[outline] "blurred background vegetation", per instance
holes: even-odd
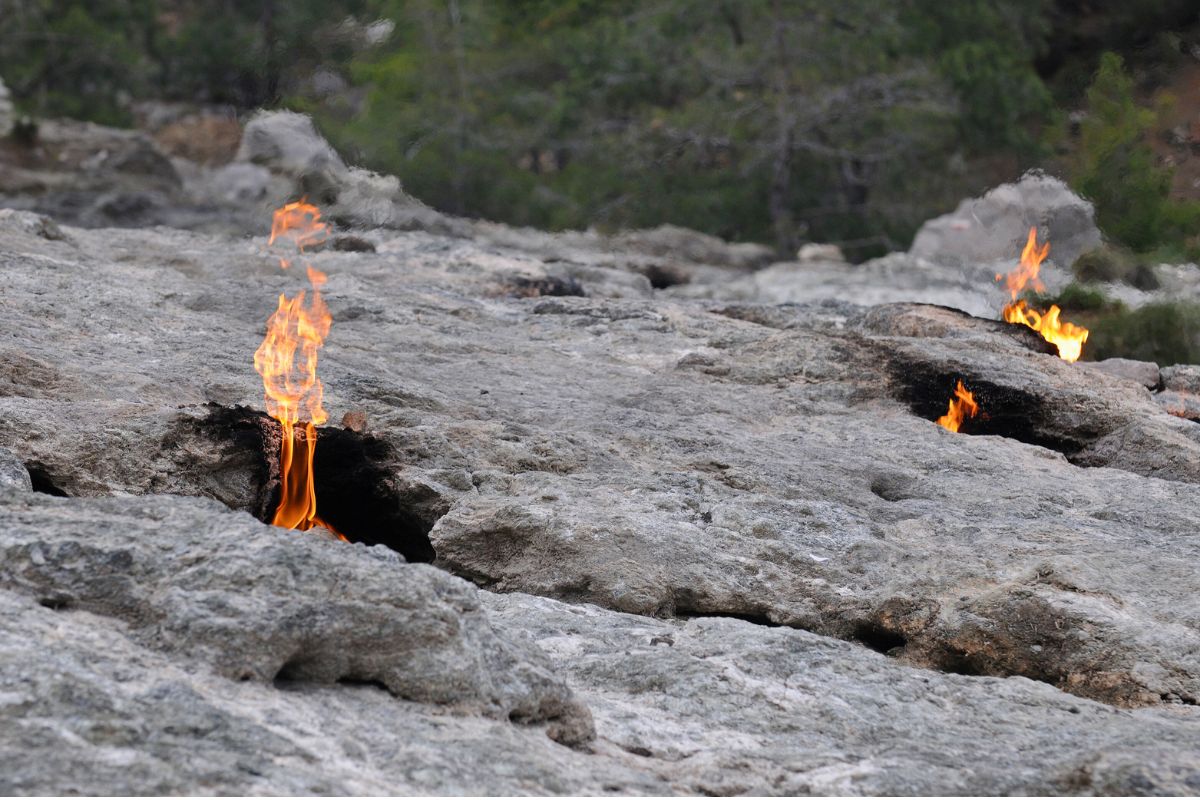
[[[399,176],[409,192],[442,211],[550,229],[646,227],[669,222],[726,237],[772,243],[784,254],[807,241],[836,242],[855,259],[906,247],[917,225],[966,198],[1038,165],[1065,177],[1097,206],[1100,225],[1119,248],[1095,269],[1134,271],[1149,258],[1197,256],[1200,175],[1180,166],[1180,153],[1199,152],[1200,72],[1200,8],[1191,0],[362,0],[0,0],[0,72],[23,112],[36,118],[62,115],[119,125],[132,124],[138,103],[149,100],[226,105],[239,112],[259,107],[287,107],[309,112],[348,160]]]

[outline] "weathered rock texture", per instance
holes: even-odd
[[[259,239],[170,230],[75,229],[23,211],[0,214],[0,630],[1,792],[648,793],[1186,793],[1200,788],[1200,586],[1195,508],[1200,507],[1200,428],[1163,400],[1200,387],[1194,366],[1130,372],[1063,363],[1030,331],[946,308],[851,295],[795,304],[743,293],[751,264],[716,249],[702,266],[675,259],[672,230],[613,252],[597,234],[550,235],[473,223],[470,236],[379,228],[353,232],[355,246],[314,252],[335,322],[319,364],[332,421],[318,436],[318,496],[358,542],[390,544],[406,554],[263,526],[275,490],[273,427],[244,407],[261,407],[261,382],[250,361],[278,295],[302,287]],[[960,379],[975,393],[983,412],[954,435],[935,424]],[[804,269],[856,274],[849,264],[807,262]],[[234,162],[284,176],[272,158]]]
[[[1167,791],[1196,778],[1189,745],[1200,732],[1200,615],[1194,509],[1200,499],[1200,427],[1165,412],[1139,382],[1062,362],[1028,331],[930,306],[717,304],[650,293],[623,269],[548,262],[526,252],[422,233],[368,232],[377,252],[316,252],[336,322],[320,363],[333,418],[355,411],[386,502],[405,507],[436,550],[437,567],[513,597],[482,596],[451,575],[310,534],[284,533],[197,499],[101,497],[190,493],[263,514],[264,442],[214,422],[239,405],[259,405],[261,386],[250,360],[275,296],[296,286],[261,243],[180,232],[70,229],[12,211],[0,218],[0,265],[5,275],[0,438],[44,494],[12,489],[2,502],[0,591],[11,606],[6,683],[36,671],[38,685],[4,708],[39,725],[5,725],[9,752],[41,742],[12,791],[387,791],[754,791],[758,792]],[[934,424],[958,378],[973,388],[986,414],[955,436]],[[186,767],[154,768],[193,729],[179,720],[198,714],[223,733]],[[349,768],[355,748],[400,736],[425,771],[392,754],[364,772]],[[53,698],[83,685],[102,710],[69,712]],[[466,749],[469,768],[449,778],[450,758],[428,755],[441,740]],[[38,635],[70,638],[67,654],[36,644]],[[118,746],[138,769],[109,769]],[[313,746],[328,725],[339,751]],[[151,720],[148,710],[161,694],[171,711]],[[295,758],[329,764],[282,773]],[[1166,381],[1182,389],[1187,370],[1174,368]],[[521,640],[532,632],[548,659]],[[543,730],[512,729],[508,716]]]
[[[1026,175],[1017,183],[1000,186],[981,197],[963,201],[955,211],[925,223],[916,235],[909,252],[914,256],[942,263],[956,265],[995,261],[1011,257],[1014,244],[1024,243],[1030,227],[1039,226],[1042,236],[1052,243],[1051,258],[1060,265],[1069,267],[1079,255],[1100,245],[1103,240],[1094,220],[1094,209],[1090,203],[1074,194],[1067,185],[1057,178],[1034,172]]]

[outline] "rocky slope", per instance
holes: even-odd
[[[1063,363],[1030,332],[941,307],[850,297],[787,303],[740,292],[750,263],[714,244],[691,263],[661,248],[677,231],[626,243],[507,230],[345,229],[310,260],[325,272],[334,325],[319,364],[333,421],[318,438],[318,504],[357,545],[262,525],[275,485],[274,424],[260,414],[262,385],[250,362],[278,293],[300,287],[258,237],[159,229],[74,229],[29,212],[1,211],[0,236],[0,643],[0,788],[7,793],[325,792],[330,793],[1194,793],[1200,786],[1200,595],[1197,575],[1200,426],[1166,412],[1160,395],[1200,388],[1191,369]],[[960,378],[975,392],[984,412],[954,435],[935,424]]]

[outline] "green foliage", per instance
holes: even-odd
[[[1135,254],[1119,248],[1105,246],[1088,251],[1080,255],[1072,266],[1072,270],[1076,278],[1081,281],[1098,282],[1122,282],[1144,290],[1152,290],[1158,288],[1159,282],[1153,266]]]
[[[1056,0],[653,0],[140,0],[0,0],[0,71],[24,112],[126,123],[133,100],[147,97],[226,103],[245,109],[282,103],[310,112],[349,159],[400,176],[409,191],[441,210],[548,228],[653,226],[667,221],[735,239],[775,242],[784,254],[805,240],[837,241],[855,258],[902,247],[918,225],[962,198],[1036,165],[1057,114],[1041,72],[1064,51],[1062,36],[1142,28],[1166,67],[1184,40],[1161,31],[1188,8],[1188,0],[1139,0],[1096,11],[1093,27],[1080,28]],[[1200,225],[1196,206],[1167,201],[1170,173],[1156,166],[1144,139],[1154,116],[1133,103],[1130,80],[1110,57],[1091,88],[1075,179],[1096,202],[1106,231],[1139,251],[1191,255],[1185,232]],[[390,37],[364,36],[365,26],[380,19],[394,26]]]
[[[1126,72],[1121,57],[1106,52],[1087,95],[1088,116],[1081,125],[1081,139],[1074,179],[1077,189],[1096,204],[1098,225],[1111,237],[1137,251],[1148,251],[1167,242],[1189,235],[1200,223],[1200,203],[1172,201],[1169,197],[1172,173],[1168,168],[1159,166],[1146,140],[1156,121],[1155,112],[1139,107],[1134,101],[1132,80]]]
[[[1118,301],[1112,300],[1098,288],[1082,285],[1078,283],[1070,283],[1056,296],[1033,294],[1029,299],[1032,305],[1041,308],[1046,308],[1053,304],[1058,306],[1065,312],[1093,312],[1123,309],[1123,305]]]
[[[410,191],[440,209],[544,227],[629,227],[671,222],[733,238],[777,242],[784,252],[806,239],[842,241],[858,256],[903,245],[916,226],[967,191],[977,190],[966,173],[945,170],[946,161],[958,148],[1031,148],[1028,127],[1045,110],[1047,94],[1032,68],[1032,55],[1044,37],[1043,0],[1021,0],[1019,14],[1000,0],[973,0],[967,12],[930,0],[888,7],[866,0],[803,3],[750,0],[665,0],[649,5],[631,0],[407,0],[378,7],[398,25],[388,45],[354,60],[347,73],[368,92],[364,110],[347,121],[344,110],[311,105],[336,142],[378,169],[398,174]],[[964,38],[947,46],[948,23]],[[920,185],[925,199],[914,203],[914,187]]]
[[[1188,364],[1200,362],[1200,304],[1182,303],[1157,303],[1103,317],[1092,324],[1085,351],[1089,359],[1098,360],[1113,357],[1121,357],[1152,361],[1161,364]]]
[[[1052,109],[1051,94],[1034,67],[1034,59],[1043,53],[1049,31],[1049,0],[1012,0],[1003,3],[990,0],[960,0],[950,3],[939,0],[912,0],[904,20],[913,31],[914,42],[935,60],[936,68],[954,90],[961,107],[957,124],[962,141],[975,150],[1009,148],[1036,154],[1038,143],[1031,126],[1046,120]]]
[[[3,32],[0,36],[0,74],[25,108],[40,115],[61,115],[123,125],[129,117],[120,100],[146,91],[149,57],[143,45],[145,33],[155,25],[153,0],[48,0],[1,3]]]
[[[0,73],[25,109],[40,116],[65,116],[112,124],[128,123],[130,100],[151,96],[224,102],[249,107],[274,103],[290,73],[301,74],[325,61],[348,61],[353,51],[337,33],[337,22],[367,9],[370,0],[188,0],[0,0]]]

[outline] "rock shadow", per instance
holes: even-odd
[[[448,510],[448,504],[429,486],[405,482],[394,473],[398,458],[390,444],[367,433],[330,426],[318,428],[314,462],[315,488],[319,515],[352,542],[385,546],[400,553],[409,562],[432,562],[436,555],[428,534],[437,520]],[[280,499],[280,454],[281,426],[267,414],[243,406],[229,407],[212,405],[206,417],[185,420],[173,438],[173,449],[182,459],[180,474],[194,493],[212,497],[235,509],[246,510],[264,522],[269,522]]]

